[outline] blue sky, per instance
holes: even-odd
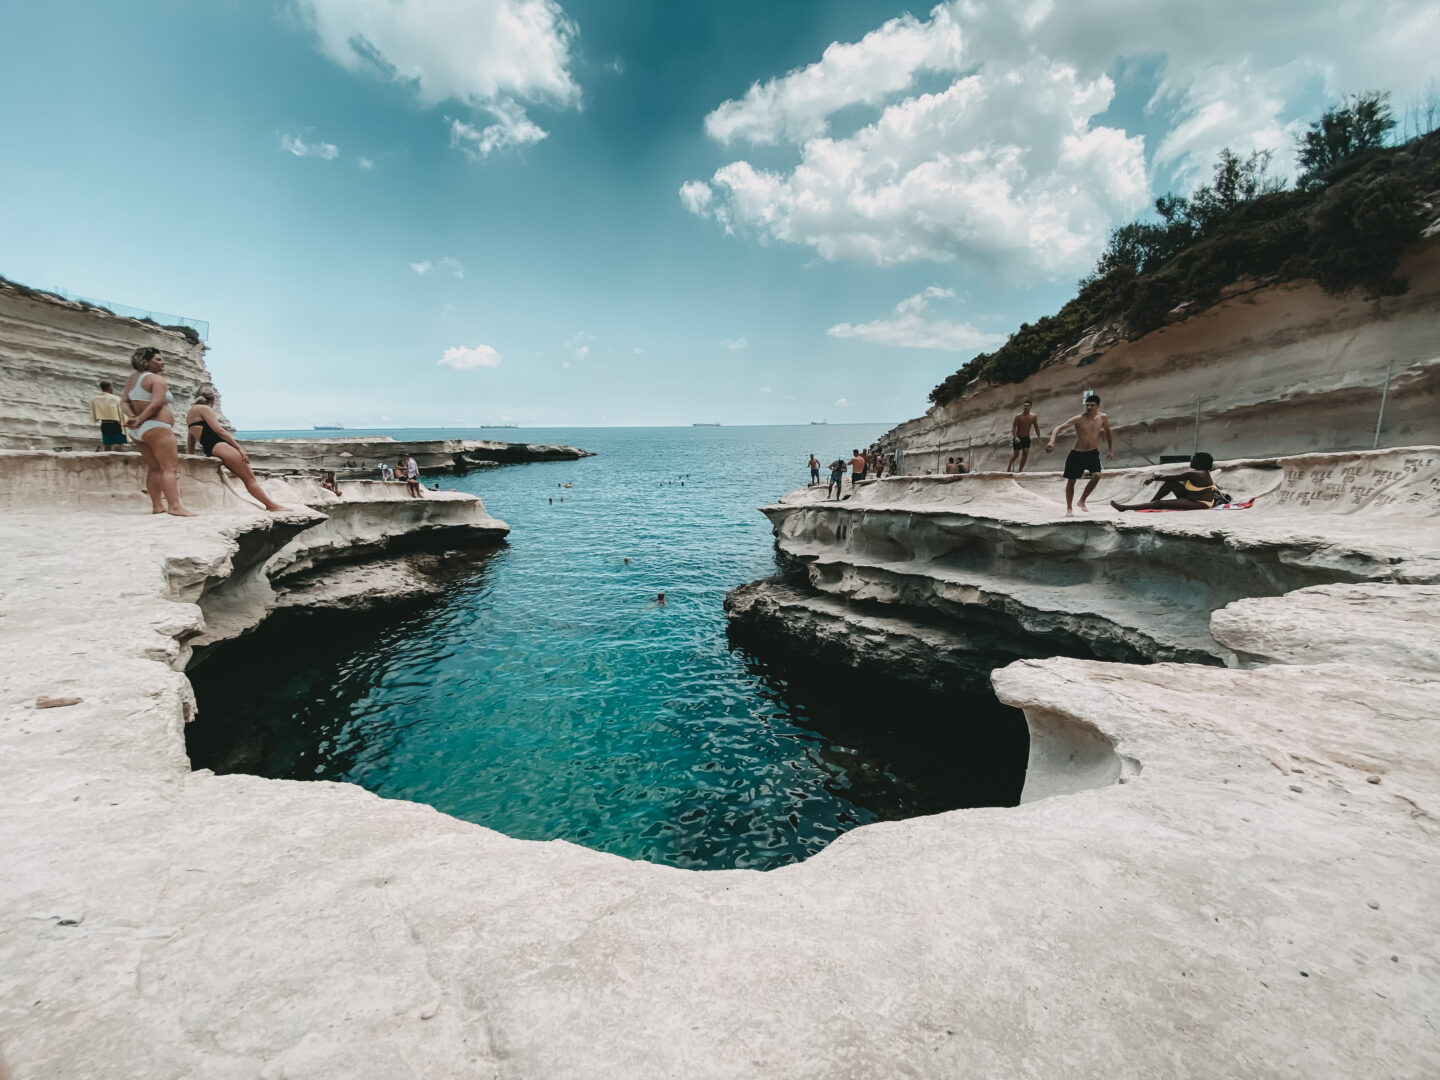
[[[851,0],[711,3],[521,0],[212,0],[206,4],[81,2],[8,7],[0,52],[5,168],[0,190],[0,273],[25,283],[210,320],[211,368],[230,416],[244,429],[301,427],[333,419],[354,426],[654,424],[891,421],[920,414],[929,388],[979,350],[1067,299],[1112,226],[1139,214],[1158,191],[1193,185],[1220,147],[1274,147],[1283,172],[1294,132],[1334,94],[1382,86],[1403,106],[1435,73],[1425,43],[1440,40],[1436,8],[1411,0],[1320,8],[1291,0],[1175,5],[1122,0],[959,2],[931,9]]]

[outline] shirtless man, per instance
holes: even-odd
[[[1027,463],[1032,429],[1036,438],[1044,438],[1037,417],[1031,410],[1031,402],[1027,400],[1023,404],[1022,412],[1012,419],[1012,456],[1007,467],[1007,472],[1023,472]],[[1016,468],[1017,457],[1020,465]]]
[[[1108,415],[1100,411],[1100,398],[1092,393],[1085,399],[1085,411],[1054,428],[1045,448],[1047,453],[1054,450],[1056,437],[1065,429],[1074,427],[1076,435],[1074,447],[1067,456],[1064,468],[1066,483],[1066,516],[1073,516],[1072,503],[1076,481],[1089,472],[1090,478],[1078,502],[1081,511],[1088,511],[1087,500],[1097,484],[1102,470],[1098,448],[1099,438],[1103,434],[1107,444],[1106,460],[1113,460],[1113,437]]]
[[[850,462],[852,486],[852,492],[856,483],[866,478],[867,462],[865,458],[858,449],[852,449],[852,458]]]

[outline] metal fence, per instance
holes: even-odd
[[[150,321],[162,326],[182,326],[194,330],[202,342],[208,342],[208,338],[210,326],[208,321],[145,309],[80,295],[71,292],[61,287],[54,287],[48,291],[74,302],[105,310],[115,315],[145,321]]]

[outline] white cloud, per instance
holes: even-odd
[[[740,338],[725,338],[720,341],[720,345],[728,350],[734,351],[745,350],[748,346],[748,341],[747,337],[742,335]]]
[[[706,131],[720,144],[789,145],[798,159],[788,167],[736,160],[680,189],[682,206],[730,231],[811,248],[825,259],[880,263],[962,260],[1016,279],[1062,276],[1088,267],[1112,226],[1141,212],[1150,196],[1143,141],[1100,120],[1114,97],[1113,78],[1146,59],[1159,85],[1148,107],[1163,132],[1154,146],[1156,166],[1186,176],[1206,172],[1220,149],[1277,149],[1276,164],[1288,169],[1292,136],[1313,109],[1317,86],[1330,95],[1373,87],[1390,87],[1400,103],[1418,91],[1433,72],[1433,42],[1440,39],[1440,8],[1430,0],[1385,0],[1380,4],[1317,5],[1299,0],[1218,0],[1188,8],[1123,0],[950,0],[921,20],[906,16],[888,21],[856,43],[830,45],[815,63],[755,84],[740,98],[722,103],[705,120]],[[859,129],[837,134],[831,128],[841,110]],[[920,77],[949,81],[934,93],[919,93]],[[868,120],[856,107],[880,110]]]
[[[836,407],[848,408],[852,407],[852,403],[847,399],[842,397],[833,402]]]
[[[971,324],[927,317],[933,301],[954,299],[956,293],[951,289],[931,285],[920,293],[901,301],[889,317],[860,324],[841,323],[829,328],[827,334],[837,338],[856,338],[869,344],[897,347],[963,351],[973,350],[999,343],[1004,338],[984,332]]]
[[[753,84],[742,100],[725,102],[705,118],[706,133],[724,145],[744,140],[754,144],[797,143],[826,133],[830,115],[852,104],[874,105],[911,86],[922,71],[953,72],[960,70],[962,53],[960,26],[949,10],[942,7],[925,23],[908,14],[887,22],[857,43],[829,45],[818,62],[765,82]]]
[[[339,156],[339,151],[337,145],[325,142],[307,143],[302,136],[286,134],[281,136],[281,149],[299,157],[316,157],[325,160],[333,160]]]
[[[772,393],[772,388],[769,386],[763,386],[759,388],[759,393]]]
[[[460,150],[473,160],[480,160],[496,150],[534,144],[548,137],[548,133],[528,119],[520,107],[512,103],[493,107],[489,111],[496,121],[481,128],[460,119],[446,118],[450,128],[450,147]]]
[[[449,256],[444,256],[435,261],[425,260],[409,263],[410,268],[418,275],[423,276],[434,270],[458,279],[464,279],[466,268],[461,261]]]
[[[409,87],[424,107],[451,100],[488,114],[494,122],[483,126],[450,119],[451,145],[478,159],[498,149],[535,143],[547,134],[527,118],[521,103],[540,103],[560,108],[579,107],[581,91],[571,72],[571,49],[579,30],[555,0],[295,0],[313,30],[320,50],[350,72],[369,72]]]
[[[702,215],[705,209],[713,199],[713,192],[709,185],[701,181],[688,181],[680,187],[679,193],[682,204],[693,214]]]
[[[375,166],[375,162],[373,159],[366,157],[360,157],[357,162],[358,166],[361,170],[372,170]]]
[[[502,357],[494,348],[483,344],[472,347],[455,346],[446,349],[436,366],[445,366],[461,370],[465,370],[483,367],[496,367],[500,365]]]
[[[321,51],[348,70],[373,72],[411,87],[422,104],[430,106],[450,99],[479,107],[514,99],[569,105],[578,102],[580,91],[569,70],[571,45],[578,31],[555,0],[296,0],[315,31]]]

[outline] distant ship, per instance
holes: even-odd
[[[823,420],[819,421],[814,421],[810,422],[811,426],[827,426],[829,421]]]
[[[313,430],[327,430],[344,430],[344,426],[337,422],[337,423],[318,425],[313,425]]]
[[[717,427],[721,426],[720,422],[717,421],[713,422],[696,422],[692,424],[692,426],[699,427]]]
[[[478,426],[483,429],[518,429],[519,425],[516,423],[499,423],[497,424],[482,424]]]

